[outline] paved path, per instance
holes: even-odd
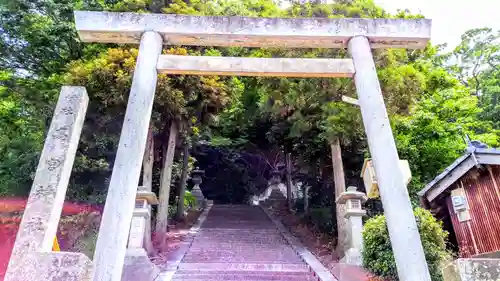
[[[319,280],[310,270],[308,265],[300,258],[284,238],[276,226],[259,207],[243,205],[214,205],[210,211],[189,249],[179,265],[177,272],[173,276],[173,281],[272,281],[315,281]]]

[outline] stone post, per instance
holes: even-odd
[[[134,209],[134,203],[140,176],[142,162],[145,149],[157,80],[157,61],[162,49],[162,38],[157,32],[147,31],[142,36],[141,41],[123,125],[104,210],[94,257],[94,270],[93,281],[117,281],[121,280],[130,226]]]
[[[369,41],[366,37],[356,36],[349,40],[348,48],[354,63],[356,73],[354,78],[365,129],[367,135],[369,148],[374,164],[377,179],[386,217],[391,244],[394,254],[400,281],[431,281],[415,219],[407,190],[399,164],[399,159],[378,79]]]
[[[122,281],[134,281],[138,280],[147,281],[153,281],[159,275],[159,270],[150,260],[146,251],[145,235],[148,235],[147,230],[147,224],[150,223],[150,205],[157,205],[158,201],[155,193],[147,190],[149,188],[139,187],[136,197],[136,202],[130,229],[128,244],[128,248],[126,253],[122,275]]]
[[[204,175],[204,171],[196,169],[192,171],[192,181],[194,185],[191,191],[191,193],[196,199],[196,209],[199,210],[205,207],[205,201],[206,200],[200,188],[200,184],[202,183],[202,176]]]
[[[367,199],[366,195],[362,192],[358,192],[356,187],[351,186],[339,196],[336,202],[338,204],[346,205],[345,217],[347,220],[346,227],[347,225],[347,251],[345,251],[345,255],[341,260],[341,262],[353,265],[362,266],[362,260],[361,253],[363,248],[362,229],[362,217],[366,215],[366,211],[362,209],[362,205]]]
[[[44,146],[42,151],[30,194],[17,235],[5,277],[5,281],[20,280],[33,280],[30,276],[41,275],[35,273],[42,268],[27,268],[23,260],[27,259],[29,254],[38,253],[50,253],[57,230],[64,202],[68,184],[83,124],[88,103],[88,97],[84,87],[76,87],[64,86],[61,90]]]

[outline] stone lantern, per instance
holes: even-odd
[[[150,223],[150,218],[151,214],[150,205],[157,205],[158,201],[155,193],[146,190],[139,186],[136,196],[135,206],[129,234],[128,248],[144,248],[145,244],[144,241],[146,233],[146,224]]]
[[[136,195],[135,206],[128,236],[128,246],[126,252],[121,281],[130,281],[139,280],[150,281],[154,280],[160,271],[151,261],[148,256],[148,251],[152,254],[153,249],[146,249],[151,242],[150,232],[146,230],[149,229],[151,212],[150,206],[159,204],[156,196],[157,195],[141,186],[139,186]],[[145,242],[149,239],[149,243]]]
[[[280,183],[281,183],[281,172],[278,170],[273,170],[270,174],[271,178],[269,182],[270,185],[276,185]]]
[[[204,207],[205,203],[205,198],[200,188],[200,184],[202,183],[202,178],[204,175],[205,171],[203,170],[196,169],[191,172],[191,179],[194,185],[191,191],[191,193],[196,199],[196,209],[200,209]]]
[[[341,262],[353,265],[362,265],[361,252],[363,248],[362,229],[362,217],[366,215],[366,211],[362,209],[362,204],[367,201],[367,197],[364,193],[357,191],[357,187],[351,186],[346,189],[348,190],[340,195],[337,200],[337,204],[346,204],[346,209],[345,216],[347,219],[347,231],[348,249],[345,254],[345,255],[341,260]]]

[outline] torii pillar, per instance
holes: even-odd
[[[398,275],[401,281],[420,280],[431,280],[420,237],[405,182],[399,164],[399,158],[376,71],[369,40],[363,36],[355,36],[348,42],[348,49],[353,60],[356,72],[354,78],[364,125],[367,136],[369,148],[373,161],[387,223],[391,243],[398,271]]]

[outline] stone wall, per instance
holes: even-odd
[[[451,263],[443,269],[443,276],[445,281],[493,281],[500,280],[500,259],[457,259]]]

